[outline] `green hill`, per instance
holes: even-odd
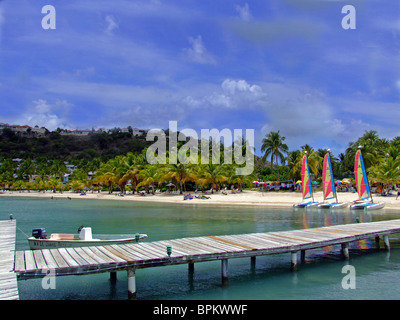
[[[99,157],[104,161],[112,158],[118,155],[125,154],[129,152],[140,152],[151,143],[145,141],[145,136],[135,136],[127,132],[122,132],[117,128],[101,133],[97,132],[82,136],[76,135],[64,135],[57,132],[52,132],[46,131],[45,135],[40,135],[33,133],[19,133],[7,128],[0,131],[0,159],[15,158],[20,158],[24,159],[28,158],[35,159],[39,157],[44,157],[50,159],[80,159],[84,158],[90,160]]]

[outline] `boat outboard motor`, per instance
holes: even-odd
[[[32,236],[37,239],[47,239],[47,234],[45,229],[43,228],[36,228],[38,229],[33,229],[32,232]]]

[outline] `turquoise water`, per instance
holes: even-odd
[[[186,265],[168,266],[136,270],[137,299],[142,300],[164,299],[213,300],[228,300],[301,299],[307,300],[320,299],[400,299],[400,256],[399,235],[391,235],[391,252],[376,251],[374,242],[367,240],[355,243],[350,248],[350,262],[344,261],[341,256],[339,245],[307,251],[305,263],[301,264],[297,273],[290,272],[290,254],[257,257],[255,269],[251,267],[250,258],[229,259],[229,286],[221,287],[221,265],[220,261],[196,263],[194,275],[190,276]],[[29,236],[33,228],[44,227],[48,233],[75,233],[80,225],[91,226],[94,235],[112,234],[116,237],[144,233],[149,235],[147,242],[185,237],[279,231],[349,223],[387,220],[400,218],[400,213],[386,209],[370,213],[343,211],[334,212],[313,210],[274,209],[260,207],[157,204],[123,201],[108,201],[75,199],[71,200],[63,199],[12,198],[2,197],[0,201],[0,220],[8,219],[11,212],[17,221],[17,227]],[[116,283],[111,282],[108,273],[80,276],[56,277],[56,289],[42,289],[42,279],[19,280],[18,284],[21,300],[59,300],[125,300],[127,296],[127,271],[120,271]],[[356,289],[343,289],[341,285],[343,277],[342,268],[348,264],[354,265],[356,272]],[[17,229],[16,250],[24,250],[29,248],[24,234]]]

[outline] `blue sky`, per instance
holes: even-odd
[[[280,130],[291,151],[307,143],[316,148],[329,148],[337,155],[367,130],[377,130],[381,137],[390,138],[400,135],[400,2],[391,0],[354,0],[350,1],[320,0],[141,0],[90,1],[86,0],[2,0],[0,4],[0,122],[45,126],[52,131],[57,128],[80,129],[123,127],[129,126],[147,129],[168,127],[168,121],[178,121],[178,129],[191,128],[200,133],[200,129],[254,129],[256,154],[260,154],[260,142],[267,132]],[[56,30],[42,29],[42,6],[52,4],[56,10]],[[356,29],[342,29],[342,7],[352,4],[356,10]]]

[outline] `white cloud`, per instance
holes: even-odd
[[[197,98],[190,96],[188,96],[183,99],[183,103],[191,107],[199,107],[212,109],[213,108],[238,109],[255,109],[265,102],[267,95],[258,85],[251,85],[245,80],[241,79],[239,80],[225,79],[222,83],[220,87],[214,89],[214,91],[210,94],[201,93]],[[209,88],[205,89],[209,91]]]
[[[185,48],[184,51],[187,58],[191,61],[202,64],[216,64],[216,61],[213,55],[210,53],[208,51],[204,45],[203,42],[201,35],[199,35],[195,38],[190,37],[189,40],[191,47],[189,48]]]
[[[238,5],[235,6],[236,11],[238,12],[240,17],[243,21],[247,21],[251,20],[252,16],[250,11],[248,3],[247,3],[242,7]]]
[[[113,35],[113,31],[119,27],[114,17],[115,16],[109,15],[108,14],[105,18],[106,24],[107,22],[107,27],[105,31],[105,34],[109,35]]]
[[[65,114],[71,106],[67,101],[63,100],[57,100],[52,104],[43,99],[39,99],[32,101],[32,104],[28,108],[22,115],[21,123],[26,123],[31,126],[37,125],[40,127],[45,127],[51,131],[57,129],[58,127],[63,128],[67,127],[66,123],[60,116],[60,114]]]

